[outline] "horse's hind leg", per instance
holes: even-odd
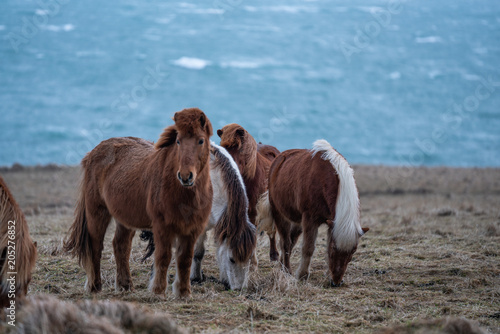
[[[276,232],[275,232],[268,234],[269,238],[270,248],[269,256],[271,261],[278,261],[279,257],[279,254],[277,250],[276,241]]]
[[[309,269],[311,258],[314,252],[315,248],[315,242],[317,237],[319,225],[315,223],[314,219],[304,214],[302,220],[303,234],[304,232],[302,243],[302,256],[300,265],[296,273],[297,279],[307,279],[309,275]]]
[[[90,292],[98,292],[102,290],[100,267],[100,263],[102,254],[104,237],[111,218],[109,211],[105,207],[96,205],[95,207],[87,206],[87,228],[89,235],[89,240],[91,247],[90,261],[85,261],[82,263],[87,275],[86,290]]]
[[[193,282],[202,282],[204,279],[201,267],[201,265],[205,252],[205,246],[204,244],[207,234],[205,230],[198,238],[195,245],[193,261],[192,260],[191,269],[190,280]]]
[[[117,269],[115,284],[116,291],[125,290],[123,291],[133,290],[133,286],[131,278],[129,264],[129,260],[131,249],[132,240],[135,234],[135,231],[127,228],[118,222],[116,222],[116,226],[115,235],[113,241],[113,246]]]
[[[289,273],[291,272],[290,263],[290,258],[292,246],[291,237],[291,229],[290,222],[288,221],[277,212],[273,211],[273,216],[275,220],[276,226],[278,232],[280,237],[280,241],[281,251],[280,261],[286,271]]]

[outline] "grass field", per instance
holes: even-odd
[[[393,325],[408,325],[422,319],[439,319],[449,316],[464,317],[477,323],[484,329],[495,333],[500,332],[500,169],[404,168],[369,166],[355,166],[355,174],[361,197],[362,225],[371,229],[363,238],[344,278],[346,284],[340,288],[328,288],[327,265],[325,257],[326,229],[321,229],[308,282],[298,281],[282,272],[278,263],[269,262],[267,236],[259,237],[258,249],[259,267],[250,277],[250,287],[245,291],[227,291],[217,282],[218,270],[215,258],[215,248],[211,239],[203,264],[204,272],[209,279],[201,285],[194,285],[191,300],[175,300],[170,292],[164,297],[157,297],[147,291],[151,262],[139,262],[146,245],[135,236],[131,259],[131,270],[135,288],[134,292],[114,292],[115,266],[111,243],[113,224],[109,227],[102,261],[103,291],[95,296],[83,292],[85,275],[76,260],[61,252],[62,244],[71,223],[80,175],[79,168],[62,168],[51,166],[40,168],[15,166],[0,171],[26,214],[33,239],[38,242],[39,256],[30,289],[30,295],[51,294],[65,300],[95,299],[116,299],[144,304],[155,310],[166,312],[181,326],[193,332],[338,332],[370,333]],[[299,264],[300,240],[292,255],[292,269]]]

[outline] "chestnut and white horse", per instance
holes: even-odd
[[[275,225],[280,237],[280,242],[282,253],[280,259],[285,269],[290,273],[290,255],[300,234],[304,233],[302,248],[302,260],[296,274],[299,279],[308,278],[311,258],[315,249],[315,243],[319,226],[323,224],[328,224],[328,239],[327,250],[332,287],[340,285],[348,264],[357,248],[359,238],[370,229],[360,227],[359,198],[352,170],[345,158],[339,153],[325,140],[319,140],[314,143],[312,150],[298,149],[284,151],[276,157],[269,171],[269,190],[261,199],[257,207],[258,211],[257,222],[258,226],[267,226],[268,229]]]

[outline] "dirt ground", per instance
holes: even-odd
[[[166,312],[181,326],[193,332],[344,332],[369,333],[396,325],[408,326],[423,319],[435,320],[450,316],[471,319],[488,332],[500,333],[500,169],[414,168],[370,166],[355,166],[355,175],[360,193],[362,212],[362,225],[371,229],[363,238],[344,278],[346,284],[340,288],[328,288],[327,265],[325,260],[326,228],[320,232],[308,282],[298,281],[282,272],[278,264],[269,262],[267,236],[259,237],[258,252],[259,264],[258,271],[251,274],[249,288],[245,291],[227,291],[217,282],[218,270],[215,258],[215,248],[211,239],[203,265],[208,280],[200,285],[193,285],[192,300],[175,300],[170,292],[163,298],[152,295],[147,289],[151,262],[139,262],[146,245],[135,236],[131,259],[131,270],[135,288],[134,292],[114,292],[115,266],[111,242],[114,225],[109,227],[102,261],[103,291],[95,296],[83,292],[85,275],[76,260],[61,252],[62,242],[70,226],[80,177],[80,168],[51,166],[39,167],[14,166],[0,171],[26,214],[32,238],[38,242],[39,256],[29,291],[31,295],[52,294],[63,300],[95,299],[116,299],[144,304],[155,310]],[[292,257],[293,270],[299,264],[300,242]]]

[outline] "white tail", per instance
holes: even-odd
[[[263,231],[270,235],[275,234],[275,227],[274,220],[272,214],[268,191],[261,195],[256,207],[257,211],[256,224],[257,222],[258,233],[263,232]]]
[[[336,243],[337,249],[346,251],[350,251],[357,245],[358,239],[364,233],[360,225],[359,202],[358,192],[353,175],[353,171],[346,160],[325,140],[318,140],[314,142],[312,151],[314,156],[317,153],[323,153],[321,157],[326,161],[330,162],[338,175],[340,184],[335,211],[336,212],[334,220],[333,237]]]

